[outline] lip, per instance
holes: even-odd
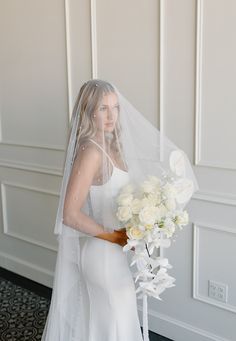
[[[114,123],[106,123],[108,124],[104,124],[107,126],[113,126]]]

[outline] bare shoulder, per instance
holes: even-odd
[[[87,140],[80,144],[76,154],[76,160],[79,162],[87,161],[88,165],[95,164],[98,166],[99,166],[102,160],[102,155],[101,151],[95,144],[88,140]]]

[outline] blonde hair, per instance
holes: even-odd
[[[94,113],[98,108],[102,101],[104,95],[112,92],[115,93],[115,89],[111,84],[106,81],[101,80],[97,79],[92,79],[83,84],[80,90],[74,106],[73,113],[75,110],[77,115],[80,115],[79,120],[77,134],[77,142],[79,142],[78,146],[86,142],[89,138],[93,138],[96,134],[97,130],[97,125],[93,118]],[[114,151],[120,151],[120,139],[121,129],[119,118],[119,114],[116,123],[115,136],[112,137],[110,144]],[[116,142],[119,146],[116,146]]]

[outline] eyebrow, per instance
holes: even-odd
[[[102,104],[100,105],[103,106],[108,107],[108,105]],[[120,104],[118,103],[116,103],[115,106]]]

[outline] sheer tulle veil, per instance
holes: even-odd
[[[82,293],[84,282],[83,274],[81,270],[81,244],[85,238],[91,238],[105,231],[110,233],[121,226],[116,215],[117,204],[116,199],[117,194],[113,178],[117,169],[127,174],[130,183],[137,184],[146,179],[148,175],[162,176],[163,171],[175,172],[179,178],[179,185],[178,190],[182,195],[179,204],[181,208],[185,207],[193,195],[199,188],[192,166],[185,152],[171,141],[155,127],[125,98],[114,84],[100,79],[91,79],[82,85],[78,94],[71,117],[67,148],[65,155],[64,169],[54,230],[58,241],[58,249],[53,284],[52,298],[48,315],[42,338],[43,341],[85,341],[86,315],[84,310],[89,303]],[[91,188],[99,194],[99,205],[94,203]],[[112,158],[114,165],[110,162]]]

